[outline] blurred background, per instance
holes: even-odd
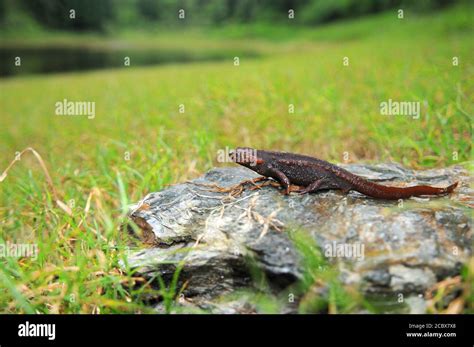
[[[8,62],[20,55],[26,58],[21,70],[10,64],[1,64],[0,75],[5,76],[17,74],[42,73],[123,66],[123,57],[131,47],[124,45],[93,46],[86,45],[78,49],[74,42],[63,43],[50,41],[59,34],[95,34],[111,40],[140,32],[148,37],[154,33],[183,31],[188,34],[197,28],[205,28],[216,33],[225,26],[221,35],[233,37],[264,36],[274,40],[291,34],[292,30],[320,26],[330,23],[368,16],[394,9],[403,9],[418,14],[431,13],[464,1],[460,0],[421,0],[417,1],[403,0],[276,0],[180,0],[34,0],[0,0],[0,30],[3,39],[13,39],[4,43],[1,52],[3,59]],[[218,50],[199,52],[172,47],[145,45],[134,46],[134,65],[143,65],[202,60],[224,59],[229,54]],[[42,37],[41,43],[45,47],[22,45],[17,36],[25,38]],[[259,52],[242,49],[232,52],[239,55],[254,56]]]
[[[265,22],[275,24],[281,24],[286,22],[286,13],[290,8],[299,14],[295,17],[298,24],[305,25],[312,25],[350,18],[358,17],[379,12],[393,8],[409,8],[418,11],[429,11],[436,10],[460,1],[456,0],[421,0],[417,1],[403,0],[332,0],[258,0],[254,1],[248,0],[103,0],[99,1],[89,0],[38,0],[34,1],[22,0],[2,0],[0,4],[2,25],[27,25],[34,28],[38,23],[41,27],[59,30],[73,30],[112,31],[120,27],[126,26],[135,28],[144,27],[148,24],[178,25],[178,10],[183,9],[190,14],[186,22],[189,25],[218,25],[231,22],[236,23],[242,23]],[[70,9],[75,9],[78,15],[76,21],[71,21],[62,14]]]

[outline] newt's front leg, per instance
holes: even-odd
[[[289,195],[290,191],[290,181],[288,177],[281,171],[275,168],[271,167],[269,169],[268,167],[269,176],[276,179],[282,184],[285,189],[285,195]]]

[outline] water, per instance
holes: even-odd
[[[29,48],[5,47],[0,48],[0,77],[9,77],[18,75],[41,74],[80,71],[110,68],[128,68],[124,65],[125,57],[130,57],[130,67],[137,66],[153,65],[175,63],[187,63],[199,61],[210,61],[227,59],[231,64],[235,55],[248,57],[257,55],[250,52],[213,52],[193,53],[181,51],[137,50],[129,50],[91,49],[75,47],[59,47],[38,48],[34,47]],[[21,66],[15,66],[15,57],[21,57]]]

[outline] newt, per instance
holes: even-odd
[[[406,187],[399,187],[387,186],[379,184],[352,173],[340,167],[326,161],[304,155],[282,152],[259,150],[246,147],[240,147],[229,153],[230,160],[248,168],[265,177],[273,178],[285,188],[285,194],[290,194],[290,185],[296,185],[304,188],[299,190],[300,194],[312,193],[322,190],[340,190],[345,193],[353,190],[373,198],[393,200],[403,199],[415,196],[436,196],[449,194],[457,187],[458,181],[444,188],[422,185]]]

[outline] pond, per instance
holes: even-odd
[[[18,75],[41,74],[79,71],[110,68],[126,67],[128,62],[130,66],[139,66],[178,63],[187,63],[201,61],[211,61],[227,59],[232,62],[234,56],[243,56],[247,57],[257,56],[252,52],[232,52],[226,51],[196,52],[161,50],[130,50],[94,49],[79,47],[59,47],[0,47],[1,62],[0,67],[0,77],[9,77]]]

